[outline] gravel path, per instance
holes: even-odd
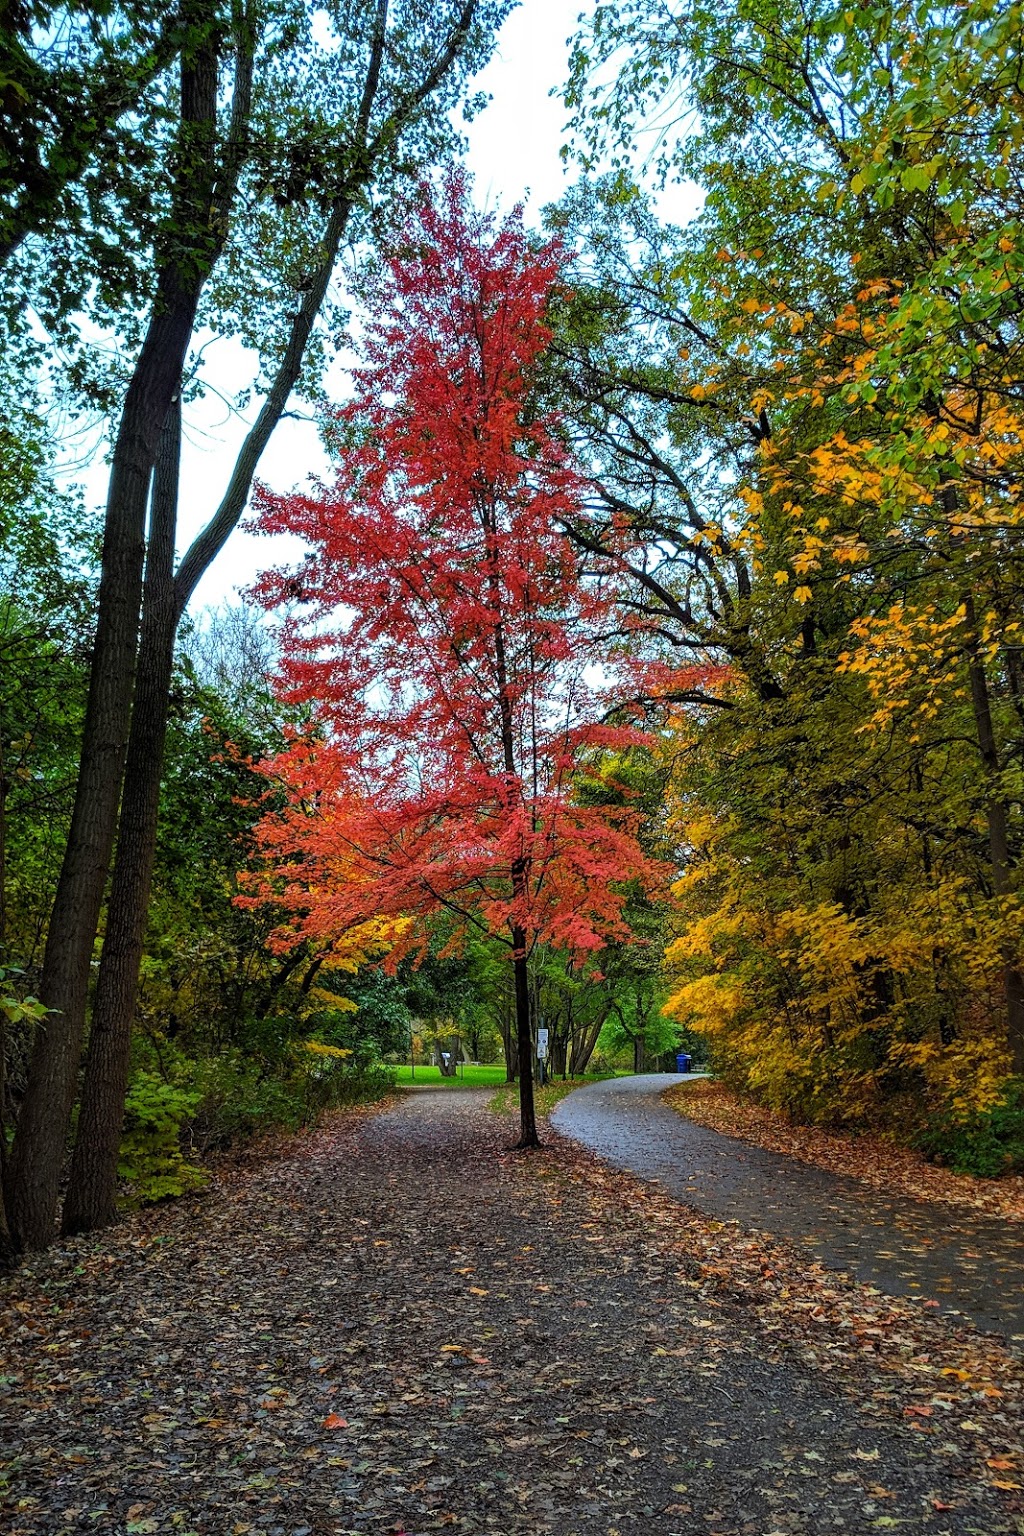
[[[861,1297],[813,1283],[809,1298],[780,1276],[779,1261],[741,1251],[751,1284],[736,1279],[728,1255],[674,1203],[564,1144],[527,1156],[510,1153],[511,1124],[487,1112],[485,1093],[409,1094],[380,1114],[338,1120],[268,1166],[225,1176],[212,1194],[131,1222],[95,1240],[75,1240],[34,1261],[3,1287],[4,1392],[0,1440],[8,1449],[6,1480],[0,1480],[0,1529],[8,1536],[149,1536],[414,1536],[453,1531],[466,1536],[860,1536],[896,1527],[902,1536],[1017,1536],[1024,1514],[1015,1460],[1022,1450],[1018,1379],[976,1353],[973,1335],[932,1318],[916,1336],[900,1313],[860,1315]]]
[[[900,1196],[890,1197],[851,1178],[836,1175],[699,1126],[661,1101],[661,1094],[681,1080],[675,1076],[647,1075],[591,1084],[573,1093],[558,1106],[552,1118],[556,1128],[619,1167],[661,1182],[670,1193],[707,1214],[799,1244],[828,1267],[846,1271],[892,1294],[939,1301],[944,1310],[958,1312],[983,1328],[994,1329],[1024,1342],[1024,1227]]]

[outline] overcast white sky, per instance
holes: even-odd
[[[523,198],[531,214],[559,196],[568,180],[558,153],[564,139],[564,109],[551,93],[567,76],[568,43],[587,0],[523,0],[504,25],[494,58],[475,84],[493,97],[491,103],[468,128],[468,162],[475,175],[477,198],[486,206],[506,209]],[[214,511],[249,420],[241,421],[212,397],[192,408],[186,417],[182,468],[179,542],[183,548]],[[238,530],[200,585],[192,604],[193,611],[231,599],[261,568],[291,558],[279,540],[256,539]],[[259,479],[285,492],[326,467],[314,425],[288,419],[280,424],[260,464]],[[207,352],[211,379],[228,392],[248,382],[242,350],[232,343],[218,343]],[[105,495],[105,466],[100,455],[87,471],[74,477],[84,483],[89,499],[101,504]]]

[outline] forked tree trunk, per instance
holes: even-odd
[[[571,1028],[571,1010],[567,1007],[565,1014],[556,1015],[554,1024],[549,1018],[549,1052],[551,1077],[560,1076],[564,1079],[567,1075],[568,1067],[568,1053]]]
[[[574,1033],[571,1044],[569,1073],[573,1077],[585,1074],[589,1065],[604,1023],[603,1019],[595,1023],[584,1026]]]
[[[130,1065],[131,1033],[155,855],[156,833],[176,624],[174,585],[174,557],[181,435],[180,393],[168,412],[154,475],[137,685],[133,705],[115,863],[79,1111],[78,1126],[62,1223],[65,1234],[94,1230],[112,1221],[116,1215],[117,1165]]]
[[[214,183],[218,61],[214,45],[206,36],[182,62],[181,119],[173,214],[179,245],[160,270],[149,326],[126,396],[114,450],[107,505],[96,632],[72,820],[49,925],[39,994],[51,1013],[37,1031],[8,1172],[9,1218],[15,1243],[26,1249],[45,1247],[54,1236],[60,1176],[78,1073],[93,949],[117,820],[137,653],[149,485],[161,431],[180,378],[202,288],[211,265],[209,218]]]
[[[437,1054],[439,1071],[442,1078],[457,1078],[461,1051],[461,1043],[456,1036],[448,1040],[448,1049],[443,1048],[438,1036]]]

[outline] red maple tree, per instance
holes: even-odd
[[[258,589],[267,605],[303,605],[284,625],[282,691],[310,708],[311,726],[262,769],[284,790],[285,805],[264,815],[258,834],[268,868],[250,902],[272,899],[288,911],[274,942],[329,939],[372,917],[396,917],[394,958],[422,941],[427,917],[444,910],[504,941],[514,968],[523,1146],[535,1144],[528,955],[539,941],[581,952],[625,936],[623,883],[662,876],[640,847],[628,798],[616,808],[580,803],[578,775],[612,773],[615,756],[638,742],[638,731],[605,721],[627,679],[608,647],[609,599],[560,530],[582,505],[585,485],[557,436],[557,421],[532,409],[531,382],[551,334],[544,320],[563,265],[558,245],[532,246],[518,210],[502,222],[474,213],[464,174],[453,170],[436,197],[426,192],[401,234],[396,254],[373,286],[352,401],[337,414],[337,481],[312,495],[259,493],[259,527],[302,536],[310,550],[299,568],[267,574]]]

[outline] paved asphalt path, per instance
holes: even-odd
[[[587,1146],[613,1165],[660,1183],[674,1196],[702,1212],[800,1245],[826,1265],[852,1274],[890,1294],[939,1301],[943,1311],[958,1312],[980,1327],[1024,1342],[1024,1226],[904,1196],[888,1196],[851,1178],[837,1175],[701,1127],[667,1105],[660,1096],[681,1079],[663,1075],[643,1075],[588,1084],[561,1101],[551,1120],[560,1133]]]

